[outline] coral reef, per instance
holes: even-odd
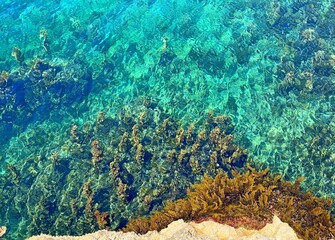
[[[214,178],[205,175],[201,182],[193,185],[187,193],[186,198],[180,199],[174,202],[168,202],[162,211],[156,212],[149,217],[130,220],[129,224],[122,230],[126,232],[133,231],[142,234],[152,230],[160,230],[166,227],[170,223],[179,219],[201,222],[207,219],[237,227],[243,227],[255,229],[260,229],[264,227],[266,223],[271,222],[273,215],[277,215],[281,220],[288,223],[296,232],[302,238],[308,240],[330,239],[335,233],[335,222],[330,216],[330,209],[332,202],[330,199],[321,199],[316,197],[309,192],[304,192],[300,191],[300,182],[303,180],[298,178],[294,184],[282,179],[280,175],[273,176],[268,173],[268,169],[261,171],[257,171],[249,166],[249,170],[243,174],[233,171],[233,178],[229,178],[226,173],[220,173]]]

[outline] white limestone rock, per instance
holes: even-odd
[[[248,230],[244,228],[238,228],[236,229],[230,226],[221,224],[211,221],[207,221],[200,223],[185,223],[182,219],[171,223],[167,228],[162,230],[159,232],[155,231],[151,231],[144,235],[138,235],[134,233],[126,233],[111,231],[101,230],[94,233],[78,237],[68,236],[53,237],[48,235],[40,235],[29,238],[29,240],[181,240],[179,239],[188,240],[288,240],[286,239],[295,240],[299,240],[293,229],[286,223],[283,223],[278,217],[274,216],[272,223],[267,225],[259,231],[255,230]]]

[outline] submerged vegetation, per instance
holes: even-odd
[[[22,239],[29,235],[41,233],[79,235],[99,229],[118,229],[124,227],[131,217],[146,216],[160,210],[168,199],[165,216],[154,213],[162,221],[142,223],[149,225],[140,229],[160,228],[167,222],[178,217],[199,220],[210,218],[223,222],[257,228],[269,220],[274,213],[295,228],[300,235],[307,238],[331,236],[331,218],[328,211],[330,202],[299,191],[300,178],[293,185],[283,179],[292,180],[302,176],[307,178],[303,185],[318,196],[329,196],[335,199],[335,94],[335,9],[333,1],[300,0],[296,1],[259,0],[163,1],[113,1],[109,0],[89,1],[80,0],[42,1],[13,0],[0,2],[1,31],[0,54],[0,224],[7,227],[6,239]],[[272,173],[280,173],[282,177],[273,177],[265,171],[259,172],[252,170],[241,174],[250,156],[254,161],[257,169],[268,167]],[[193,186],[185,201],[185,189],[191,184],[198,183],[205,174],[202,184]],[[222,188],[205,188],[218,184]]]
[[[205,175],[200,183],[192,185],[188,191],[186,198],[168,202],[163,210],[156,212],[148,217],[132,219],[123,231],[127,232],[132,231],[142,234],[152,230],[160,230],[166,227],[170,223],[181,218],[188,221],[196,221],[213,220],[218,222],[236,227],[243,227],[255,229],[259,229],[272,220],[273,215],[277,215],[281,220],[288,223],[296,232],[302,238],[308,240],[330,239],[335,233],[335,222],[330,215],[331,199],[319,199],[309,192],[304,192],[300,191],[300,184],[302,178],[297,179],[296,183],[291,183],[282,179],[280,175],[274,176],[270,175],[267,169],[261,171],[257,171],[249,166],[247,172],[242,174],[234,170],[232,179],[225,173],[221,172],[213,178]]]
[[[48,152],[41,152],[41,155],[29,157],[24,165],[10,164],[0,181],[0,213],[10,224],[11,229],[24,236],[42,232],[52,234],[81,234],[102,228],[117,229],[124,226],[130,217],[146,215],[161,208],[162,202],[183,197],[186,188],[192,183],[200,181],[202,174],[213,176],[223,170],[231,174],[234,169],[242,168],[248,160],[246,150],[235,144],[232,134],[233,128],[231,118],[224,116],[215,116],[209,112],[203,122],[194,123],[184,126],[158,107],[154,101],[146,99],[133,103],[114,114],[98,113],[94,122],[74,123],[67,128],[67,133],[61,145]],[[43,132],[36,131],[28,139],[37,139]],[[14,215],[22,217],[15,221],[9,217]],[[30,224],[17,224],[28,219]],[[71,222],[71,228],[65,227]]]

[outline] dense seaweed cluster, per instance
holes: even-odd
[[[28,158],[23,165],[13,164],[8,166],[6,173],[0,178],[0,214],[7,217],[1,219],[1,224],[9,227],[9,233],[16,232],[20,237],[39,233],[64,234],[81,234],[93,231],[99,227],[115,229],[124,226],[130,217],[142,216],[160,208],[162,202],[179,198],[184,196],[184,192],[190,183],[199,181],[203,174],[214,176],[220,169],[231,173],[232,169],[243,167],[247,160],[246,151],[234,144],[232,134],[233,128],[229,117],[208,115],[204,123],[193,123],[185,127],[158,108],[151,101],[145,100],[143,105],[131,104],[112,117],[100,112],[95,121],[71,125],[68,130],[68,138],[61,146],[48,153]]]
[[[191,221],[195,221],[212,220],[235,227],[244,227],[254,229],[259,229],[265,226],[265,224],[271,221],[274,214],[278,216],[281,220],[288,223],[302,239],[311,240],[330,239],[335,233],[334,219],[330,217],[330,207],[333,202],[329,199],[319,199],[309,192],[301,192],[300,187],[301,177],[293,184],[282,179],[280,175],[273,176],[268,173],[268,169],[261,171],[257,171],[249,166],[249,170],[243,174],[234,171],[232,179],[225,173],[221,172],[213,178],[205,175],[201,182],[192,186],[188,191],[186,198],[168,202],[162,211],[158,211],[149,217],[144,218],[132,219],[127,226],[122,230],[126,232],[133,231],[143,234],[152,230],[159,230],[164,228],[173,221],[180,219]]]

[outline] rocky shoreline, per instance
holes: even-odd
[[[274,216],[272,223],[259,230],[250,230],[243,228],[238,228],[236,229],[230,226],[221,224],[211,221],[207,221],[199,223],[189,222],[191,223],[185,223],[182,219],[172,223],[166,228],[158,232],[156,231],[151,231],[143,235],[139,235],[133,232],[127,233],[103,230],[93,233],[75,237],[73,236],[61,236],[55,237],[43,234],[29,238],[28,240],[108,240],[152,240],[180,239],[187,240],[217,240],[221,239],[240,240],[284,240],[290,239],[295,240],[299,239],[294,231],[287,223],[283,223],[277,216]]]

